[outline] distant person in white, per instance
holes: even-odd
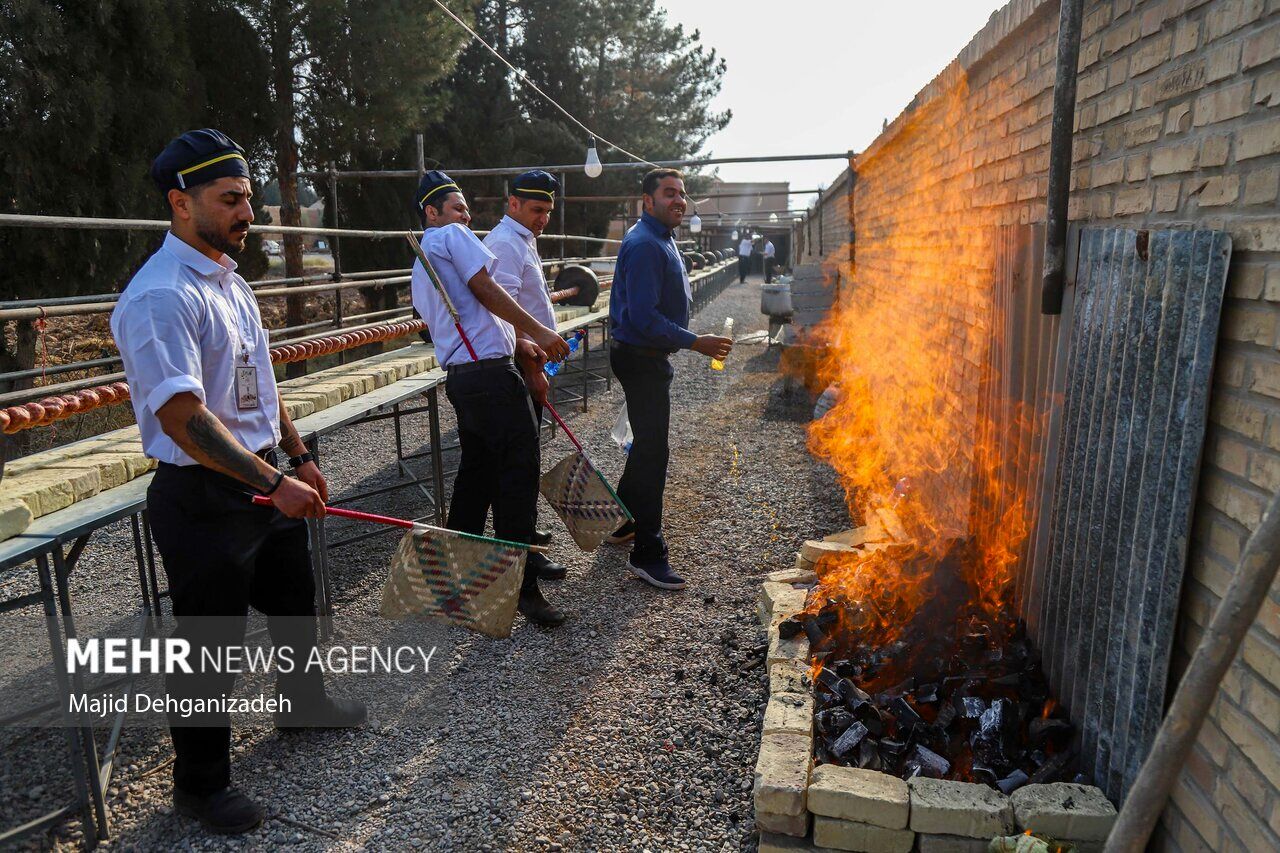
[[[554,210],[559,181],[545,170],[532,170],[521,174],[512,181],[505,215],[484,239],[484,244],[497,258],[496,279],[518,282],[515,298],[518,304],[543,325],[554,329],[556,325],[555,315],[537,246],[537,239],[544,231]],[[549,379],[542,369],[524,373],[529,387],[536,421],[541,425],[543,404],[549,391]],[[535,566],[541,579],[560,579],[566,575],[566,568],[538,553],[530,553],[527,560]],[[550,532],[536,530],[536,502],[533,544],[548,545],[551,538]],[[518,338],[527,336],[517,331]]]
[[[324,516],[327,484],[280,401],[256,299],[227,253],[243,251],[252,220],[250,171],[242,149],[221,132],[203,128],[173,139],[152,164],[151,176],[163,196],[171,224],[163,244],[130,281],[111,316],[111,328],[122,357],[145,452],[159,464],[146,495],[150,528],[163,561],[176,627],[172,636],[190,642],[194,660],[242,644],[249,607],[267,615],[272,642],[304,662],[315,649],[315,590],[304,518]],[[230,785],[230,717],[216,709],[186,716],[170,712],[170,733],[174,745],[173,802],[177,814],[193,817],[220,835],[246,832],[264,821],[264,808]],[[274,721],[279,728],[356,726],[367,716],[363,704],[326,695],[320,672],[299,667],[290,673],[277,672],[276,688],[284,699]],[[215,700],[234,691],[235,669],[220,672],[175,672],[164,680],[168,699]],[[277,444],[285,450],[298,477],[285,477],[272,461]],[[269,497],[267,507],[251,503],[255,494]]]
[[[749,236],[744,235],[738,247],[738,267],[740,283],[744,283],[750,267],[750,260],[753,249],[753,243]]]
[[[763,253],[763,257],[765,280],[766,283],[771,282],[773,268],[775,261],[776,251],[772,242],[765,238]]]
[[[483,535],[490,508],[497,538],[532,544],[540,473],[540,450],[527,376],[540,375],[547,359],[561,360],[568,355],[568,344],[553,330],[530,315],[514,298],[520,281],[498,271],[497,257],[466,227],[472,219],[463,193],[447,174],[435,169],[422,176],[415,199],[426,226],[420,246],[457,311],[460,324],[475,351],[473,357],[421,262],[416,260],[411,273],[412,302],[429,327],[439,363],[447,369],[446,393],[456,412],[461,455],[446,523],[451,530]],[[553,626],[564,622],[565,615],[546,601],[538,586],[537,560],[526,560],[518,607],[528,620]],[[538,390],[545,402],[545,381]]]

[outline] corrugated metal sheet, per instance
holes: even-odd
[[[1175,618],[1185,562],[1230,245],[1229,236],[1216,231],[1141,231],[1112,228],[1086,228],[1081,231],[1070,345],[1056,456],[1045,461],[1052,476],[1052,501],[1030,559],[1024,589],[1028,623],[1042,651],[1051,684],[1082,731],[1082,766],[1115,802],[1123,798],[1149,748],[1162,715]]]

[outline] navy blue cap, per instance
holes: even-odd
[[[223,177],[250,177],[249,167],[242,148],[219,130],[205,128],[186,132],[171,141],[151,164],[150,175],[162,193],[166,193],[171,189],[187,189]]]
[[[445,173],[439,170],[433,170],[425,173],[420,180],[416,194],[417,206],[420,210],[435,196],[441,193],[462,192],[457,184]]]
[[[544,170],[537,169],[528,171],[517,176],[512,183],[511,195],[521,198],[541,200],[554,202],[556,194],[560,187],[559,181],[552,175]]]

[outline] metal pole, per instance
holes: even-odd
[[[1065,280],[1065,256],[1072,157],[1072,143],[1077,84],[1077,69],[1079,56],[1083,0],[1061,0],[1051,134],[1046,216],[1046,231],[1042,288],[1042,314],[1056,315],[1061,313]]]
[[[1267,597],[1280,565],[1280,494],[1276,495],[1248,542],[1220,602],[1191,659],[1149,753],[1125,801],[1105,847],[1106,853],[1140,853],[1145,850],[1151,833],[1220,688],[1221,682]]]
[[[415,166],[416,175],[420,178],[425,174],[426,169],[425,164],[424,135],[421,133],[415,133],[415,151],[416,155]]]
[[[566,175],[561,173],[559,177],[560,181],[561,200],[560,209],[560,226],[561,234],[567,234],[565,217],[567,204],[565,203],[564,198],[567,188],[567,182]],[[565,257],[565,247],[568,241],[561,241],[560,250],[560,257],[563,261]]]

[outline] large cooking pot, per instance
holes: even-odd
[[[790,282],[774,282],[762,284],[761,301],[761,313],[773,318],[785,318],[789,320],[793,313],[793,309],[790,286]]]

